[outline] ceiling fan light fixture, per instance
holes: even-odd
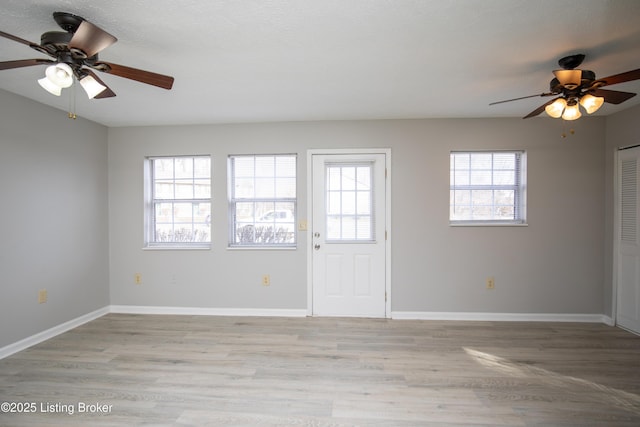
[[[47,67],[45,74],[48,79],[54,84],[62,88],[66,88],[71,86],[73,82],[73,72],[70,66],[64,63],[58,63],[58,64]]]
[[[577,70],[572,69],[568,70],[554,70],[553,72],[556,77],[560,83],[564,86],[568,88],[575,88],[580,86],[582,77],[582,70]]]
[[[562,119],[569,121],[576,120],[581,117],[581,114],[578,103],[573,103],[575,104],[567,105],[567,106],[564,110],[563,114],[562,115]]]
[[[588,114],[592,114],[598,110],[602,106],[604,102],[604,97],[597,97],[590,94],[585,94],[580,100],[580,104],[585,110]]]
[[[86,75],[86,76],[79,80],[81,85],[87,94],[88,98],[92,99],[99,94],[106,90],[106,86],[103,85],[97,81],[94,77],[90,75]]]
[[[47,91],[53,95],[58,96],[62,95],[61,94],[61,88],[53,83],[53,82],[46,77],[39,79],[38,82],[40,85],[42,87]]]
[[[550,117],[555,118],[560,118],[567,105],[566,99],[562,98],[558,98],[553,102],[545,107],[545,111]]]

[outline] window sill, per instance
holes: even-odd
[[[496,222],[450,222],[448,226],[455,227],[527,227],[529,223],[518,223]]]
[[[294,251],[298,249],[297,246],[285,246],[281,247],[273,246],[228,246],[226,250],[233,251],[246,251],[250,250],[265,251]]]
[[[170,250],[187,251],[191,250],[196,251],[206,251],[211,250],[211,246],[182,246],[176,245],[178,246],[147,246],[142,248],[142,250],[147,251],[165,251]]]

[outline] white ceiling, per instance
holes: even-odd
[[[120,39],[99,54],[102,60],[174,76],[175,86],[169,91],[103,73],[99,75],[118,96],[114,98],[88,101],[80,88],[74,98],[78,115],[108,126],[401,118],[522,117],[550,98],[534,98],[493,106],[489,102],[546,92],[559,58],[576,52],[588,55],[580,68],[593,70],[599,78],[640,67],[640,0],[180,0],[3,0],[0,9],[0,30],[37,43],[44,31],[61,31],[51,16],[55,10],[80,15]],[[66,111],[72,101],[70,88],[59,98],[46,93],[35,81],[45,74],[42,66],[0,71],[0,88]],[[10,39],[0,38],[0,61],[47,57]],[[607,104],[596,114],[607,115],[640,103],[638,96],[618,106]],[[610,87],[617,90],[640,92],[640,80]]]

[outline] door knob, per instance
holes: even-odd
[[[314,247],[315,250],[319,250],[320,249],[320,245],[319,244],[315,244]]]

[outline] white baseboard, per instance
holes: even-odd
[[[271,309],[249,308],[209,308],[187,307],[149,306],[113,305],[109,307],[111,313],[130,314],[149,314],[172,315],[198,315],[221,316],[274,317],[307,317],[307,309]]]
[[[109,313],[109,307],[107,306],[66,322],[16,342],[0,348],[0,359],[4,358],[42,342],[100,317],[108,313]]]
[[[610,317],[600,314],[576,314],[532,313],[495,313],[473,312],[419,312],[397,311],[391,313],[391,319],[416,320],[444,320],[467,321],[519,321],[542,322],[568,322],[591,323],[604,323],[610,326],[615,324]]]

